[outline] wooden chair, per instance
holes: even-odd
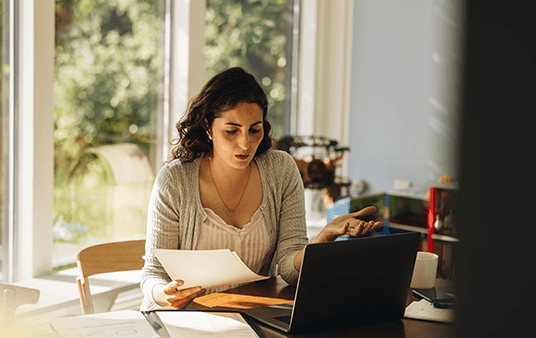
[[[14,318],[15,311],[23,304],[36,304],[40,295],[40,290],[9,284],[0,283],[0,328],[9,329],[11,328]]]
[[[144,261],[142,257],[145,253],[145,240],[129,240],[125,241],[112,242],[91,246],[80,251],[77,256],[77,264],[81,274],[76,278],[80,299],[83,314],[91,314],[95,313],[93,302],[90,290],[88,277],[98,274],[123,271],[140,270],[144,265]]]

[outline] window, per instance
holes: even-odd
[[[54,166],[53,267],[68,266],[74,262],[76,253],[85,246],[107,241],[140,238],[145,237],[147,204],[155,173],[161,163],[156,163],[156,154],[159,143],[156,130],[157,118],[162,115],[164,34],[165,2],[157,0],[56,0],[56,31],[54,91]]]
[[[156,0],[127,0],[119,1],[97,0],[57,0],[56,5],[56,32],[54,90],[54,167],[53,266],[57,268],[72,266],[76,252],[88,245],[113,240],[140,238],[145,235],[147,203],[155,174],[160,166],[155,157],[159,143],[156,131],[157,120],[163,113],[164,2]],[[292,32],[292,1],[267,2],[253,1],[211,1],[207,1],[205,35],[205,72],[207,79],[226,68],[239,65],[251,71],[263,85],[270,102],[269,118],[274,128],[273,137],[283,137],[285,112],[289,97],[288,93]]]
[[[204,57],[204,19],[209,13],[204,2],[141,0],[4,0],[3,5],[14,3],[19,11],[16,22],[11,22],[17,30],[16,38],[17,48],[13,50],[11,80],[17,91],[9,98],[19,105],[10,123],[16,124],[10,145],[16,151],[10,151],[13,185],[2,189],[11,195],[12,253],[8,252],[5,244],[8,227],[2,222],[2,271],[6,271],[6,260],[13,268],[6,280],[18,281],[50,274],[53,266],[57,268],[74,263],[76,252],[83,247],[97,242],[145,236],[145,216],[149,191],[135,188],[145,184],[135,183],[119,184],[114,174],[113,163],[105,156],[120,147],[102,148],[126,143],[136,145],[134,151],[155,174],[167,154],[168,141],[176,135],[174,125],[184,110],[187,99],[197,92],[205,81],[203,59],[212,60],[209,56]],[[277,112],[270,112],[275,131],[273,136],[303,132],[302,123],[307,120],[305,134],[310,134],[307,123],[315,119],[314,101],[325,94],[321,91],[314,95],[315,53],[310,52],[316,44],[317,4],[293,0],[260,2],[265,6],[274,3],[287,13],[273,19],[279,33],[287,29],[284,53],[280,37],[271,57],[280,62],[273,71],[285,70],[284,77],[271,77],[253,68],[266,63],[254,63],[255,57],[243,59],[246,63],[235,64],[249,69],[264,85],[269,97],[281,99],[281,85],[285,91],[282,124],[277,125]],[[300,74],[309,74],[305,81],[297,80],[297,35],[301,41]],[[256,1],[238,2],[245,12],[253,10],[254,14],[262,9]],[[92,198],[107,201],[98,208],[90,208]],[[296,101],[297,96],[306,101],[305,109],[291,108],[304,105]],[[207,78],[221,69],[207,67]],[[292,121],[292,110],[301,110],[302,114]],[[247,49],[254,49],[270,43],[261,39],[260,43]],[[98,117],[114,119],[115,123],[102,123]],[[270,96],[274,82],[281,84]],[[122,211],[115,212],[114,200]],[[120,153],[124,155],[130,151],[123,148]],[[142,41],[147,33],[152,39]],[[4,207],[2,213],[5,221],[7,213]],[[99,223],[92,230],[90,222]],[[251,32],[251,43],[257,41]],[[214,5],[230,3],[222,0]],[[303,32],[310,35],[303,40]],[[104,183],[99,188],[94,182]],[[3,128],[3,141],[7,134]],[[131,114],[134,109],[139,116]]]

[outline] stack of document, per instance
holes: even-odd
[[[269,278],[257,274],[251,271],[243,262],[237,254],[227,249],[219,250],[181,250],[153,249],[153,252],[169,275],[174,280],[183,280],[185,284],[178,289],[184,289],[199,286],[207,289],[212,288],[260,280]]]

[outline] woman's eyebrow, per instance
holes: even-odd
[[[243,126],[237,123],[231,122],[227,122],[224,124],[234,126],[240,127]],[[262,121],[259,121],[254,123],[250,126],[256,126],[254,125],[262,124]]]

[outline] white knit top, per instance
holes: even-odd
[[[258,274],[265,264],[270,251],[269,232],[262,213],[260,209],[255,212],[250,222],[246,224],[240,229],[234,226],[227,224],[223,219],[208,208],[203,208],[208,216],[201,225],[200,233],[197,244],[196,250],[209,250],[228,249],[235,252],[249,269]],[[224,290],[235,286],[226,286],[207,290],[207,294]]]

